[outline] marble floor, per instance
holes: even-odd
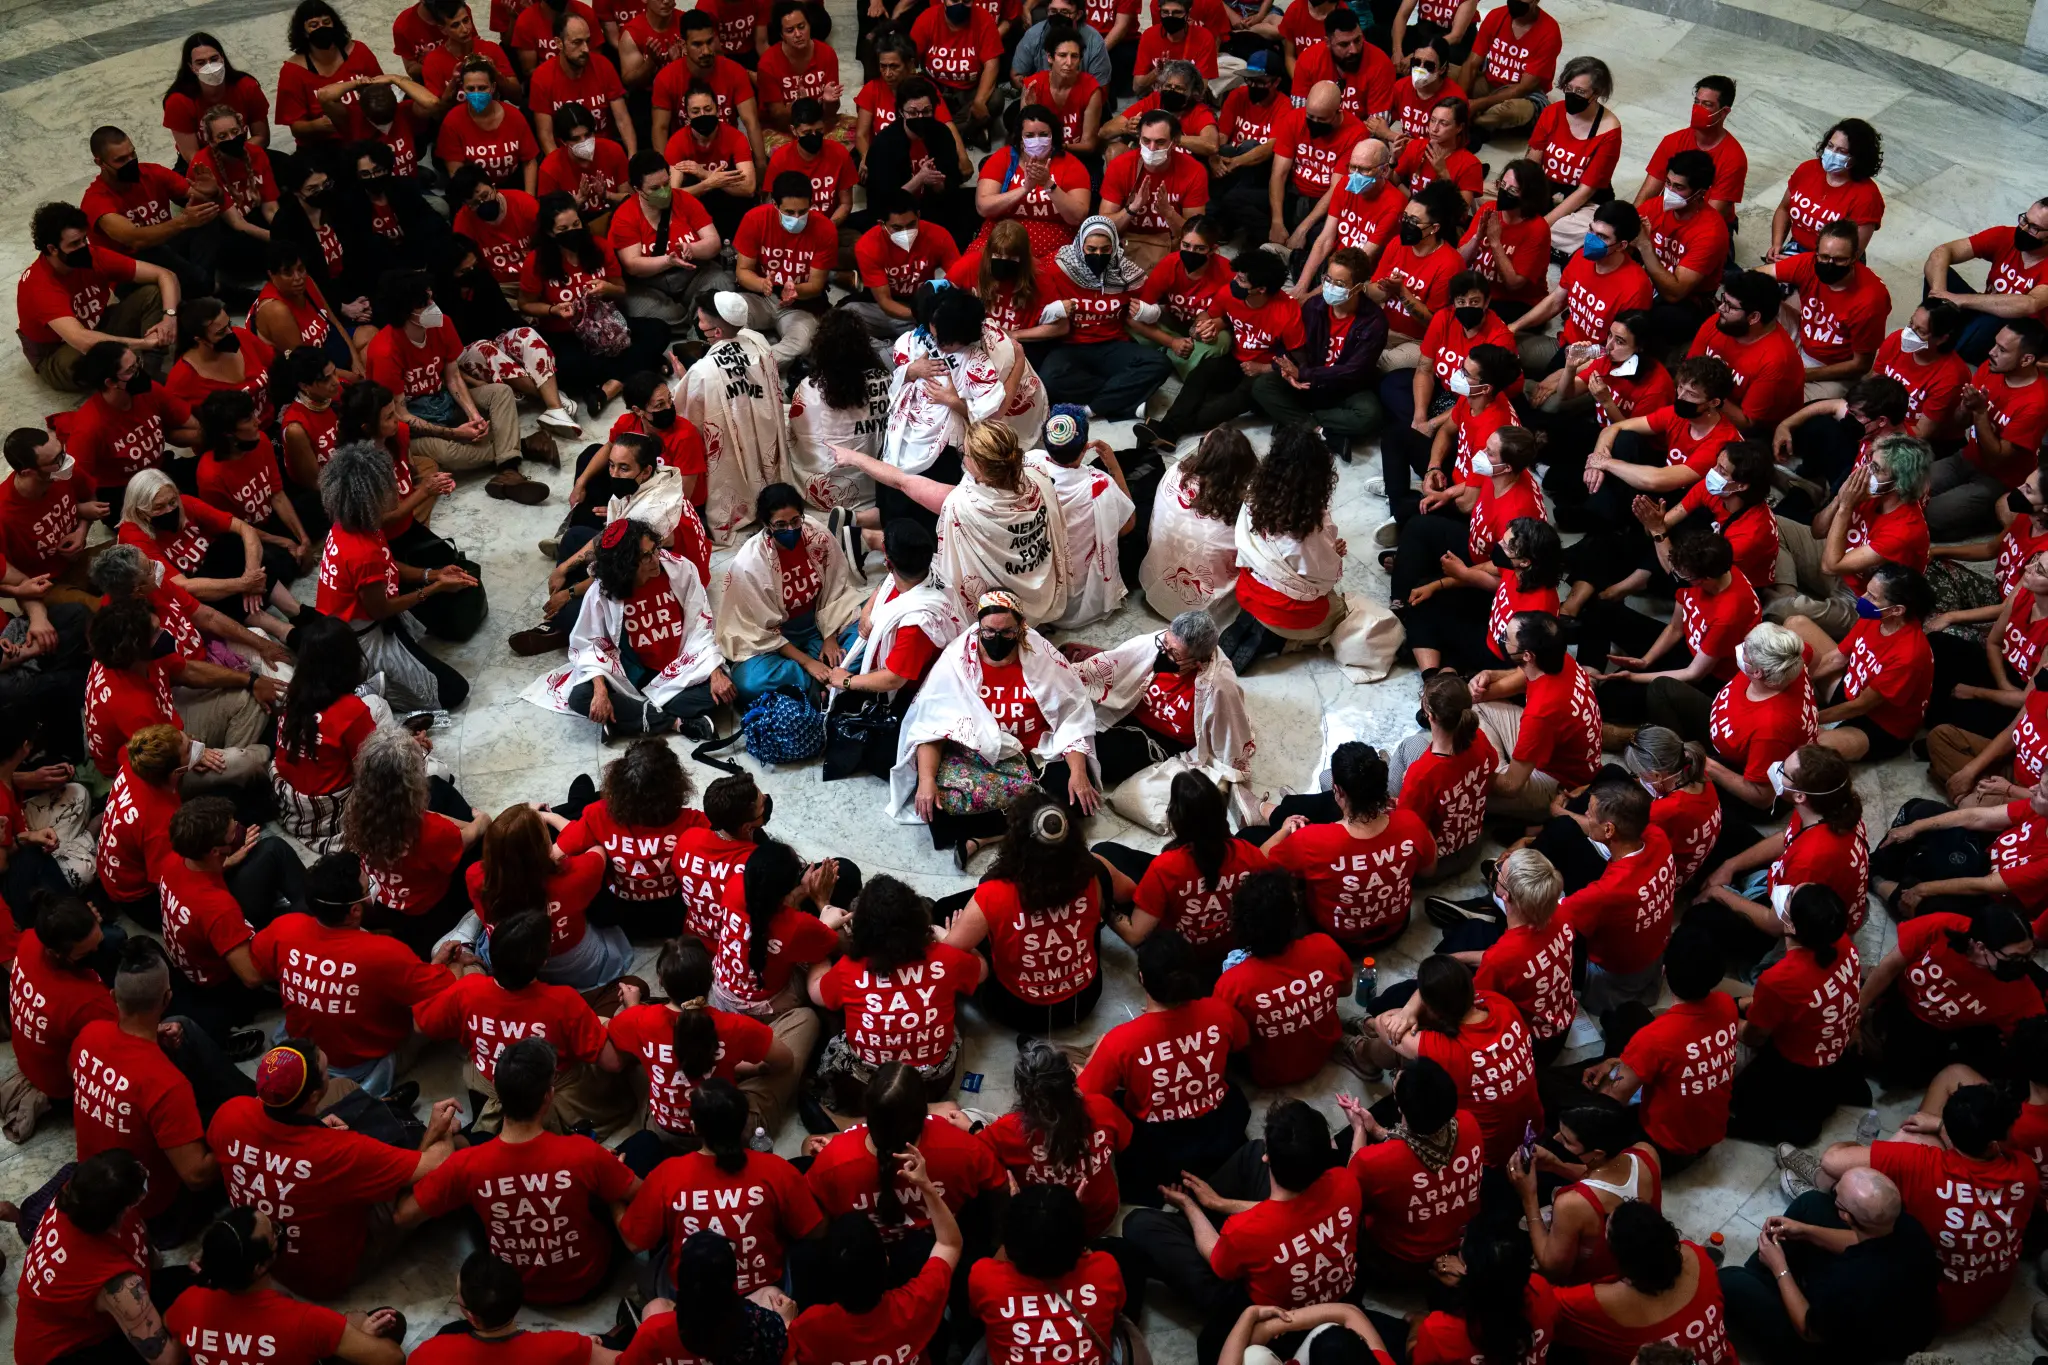
[[[1684,123],[1695,78],[1720,71],[1741,84],[1732,124],[1752,163],[1737,252],[1753,261],[1789,173],[1837,116],[1868,117],[1885,133],[1887,216],[1870,255],[1895,295],[1894,326],[1911,310],[1922,259],[1931,246],[2010,218],[2042,191],[2035,169],[2048,163],[2048,125],[2025,126],[2048,105],[2048,78],[1844,5],[1788,0],[1746,5],[1807,27],[1798,45],[1663,12],[1656,1],[1549,0],[1566,34],[1566,52],[1601,55],[1616,72],[1615,110],[1626,130],[1618,185],[1631,191],[1657,138]],[[282,57],[286,0],[115,0],[86,6],[43,0],[0,0],[0,143],[12,151],[0,195],[0,272],[28,265],[27,218],[44,199],[77,200],[91,172],[85,140],[103,122],[126,127],[149,159],[172,159],[158,106],[184,32],[205,26],[223,40],[237,64],[268,82]],[[470,801],[488,811],[522,799],[559,799],[577,774],[595,772],[608,756],[593,727],[518,700],[540,668],[510,655],[504,636],[535,621],[549,563],[535,548],[561,515],[558,502],[531,509],[487,500],[475,481],[444,502],[435,527],[481,563],[495,610],[480,637],[447,653],[474,681],[472,700],[435,738]],[[1328,657],[1297,657],[1262,669],[1245,683],[1258,733],[1254,786],[1269,792],[1308,786],[1326,725],[1341,724],[1385,746],[1412,728],[1417,688],[1411,671],[1370,687],[1351,684]],[[965,883],[920,831],[887,821],[880,784],[865,778],[823,789],[812,767],[758,774],[777,802],[776,831],[809,856],[843,852],[936,896]],[[1756,1146],[1728,1142],[1668,1189],[1664,1207],[1689,1238],[1724,1232],[1731,1257],[1747,1257],[1762,1219],[1783,1208],[1770,1155]],[[448,1226],[427,1230],[349,1296],[348,1306],[399,1305],[409,1314],[414,1341],[448,1318],[461,1238]],[[2027,1317],[2040,1297],[2028,1276],[1994,1315],[1944,1345],[1961,1360],[2003,1364],[2033,1357]],[[0,1149],[0,1196],[15,1197],[41,1183],[73,1150],[67,1124],[56,1123],[22,1146]],[[1366,546],[1386,507],[1364,487],[1377,465],[1368,449],[1341,471],[1334,515],[1353,546]],[[976,1105],[999,1112],[1011,1102],[1009,1038],[970,1021],[966,1068],[984,1076]],[[0,424],[34,422],[66,403],[39,387],[12,347],[0,361]],[[1927,786],[1921,770],[1903,761],[1858,773],[1857,784],[1874,827]],[[1130,953],[1112,938],[1106,950],[1108,984],[1094,1030],[1125,1020],[1140,1001]],[[1146,1328],[1162,1365],[1182,1365],[1193,1356],[1186,1316],[1170,1305],[1151,1308]],[[350,0],[346,14],[387,62],[389,23],[404,0]],[[1408,975],[1436,935],[1421,917],[1395,950],[1381,955],[1383,980]],[[1134,603],[1080,636],[1107,645],[1160,625]],[[1298,1092],[1336,1120],[1335,1096],[1362,1086],[1334,1066]],[[419,1072],[427,1095],[458,1092],[455,1056],[443,1048]],[[1369,553],[1351,557],[1344,588],[1385,598],[1386,584]],[[590,1327],[610,1322],[611,1298],[533,1318]],[[1944,95],[1934,69],[2004,93],[2005,102]],[[1090,833],[1151,848],[1162,841],[1105,814]],[[1873,913],[1860,946],[1868,963],[1890,947],[1890,922]],[[851,4],[833,0],[841,53],[851,56]],[[1982,2],[1906,4],[1888,9],[1991,12]],[[1411,1298],[1369,1290],[1368,1301],[1399,1311],[1416,1307]],[[1916,1096],[1884,1096],[1887,1122],[1904,1115]],[[1858,1115],[1842,1110],[1828,1136],[1849,1137]],[[801,1136],[792,1121],[777,1147],[792,1154]],[[0,1251],[19,1259],[12,1231],[0,1234]],[[1882,49],[1908,59],[1887,76]],[[1516,150],[1502,145],[1485,156],[1496,167]],[[11,327],[12,292],[3,292],[0,314]],[[1129,428],[1113,423],[1106,436],[1122,445]],[[549,478],[558,495],[567,489],[567,471]],[[846,89],[857,89],[857,70],[846,60]],[[610,423],[601,415],[586,424],[594,437]]]

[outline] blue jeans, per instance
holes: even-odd
[[[817,689],[803,669],[794,661],[779,653],[765,653],[730,665],[730,675],[740,702],[745,703],[769,692],[779,690],[815,698]],[[785,621],[780,629],[783,639],[814,659],[822,657],[824,640],[812,613]],[[858,637],[858,624],[857,620],[848,624],[838,636],[842,648],[850,648]]]

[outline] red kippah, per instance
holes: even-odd
[[[622,542],[628,531],[628,518],[617,518],[608,523],[599,537],[599,545],[604,548],[613,548]]]
[[[255,1081],[258,1097],[266,1106],[274,1108],[292,1108],[303,1098],[311,1075],[311,1066],[305,1055],[295,1048],[278,1046],[265,1053],[256,1069]]]

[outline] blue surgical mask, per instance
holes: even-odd
[[[792,526],[785,528],[770,528],[770,535],[779,546],[786,550],[795,550],[802,541],[802,526]]]
[[[1370,191],[1377,183],[1377,177],[1369,173],[1353,170],[1348,173],[1347,191],[1354,195],[1362,195]]]
[[[1820,152],[1819,161],[1822,168],[1827,174],[1838,174],[1846,172],[1850,165],[1850,158],[1847,154],[1828,148]]]
[[[473,114],[480,114],[486,110],[494,97],[491,91],[463,91],[464,100]]]
[[[1325,279],[1321,287],[1322,297],[1327,306],[1333,307],[1341,306],[1349,296],[1349,289]]]
[[[1703,479],[1708,494],[1719,497],[1724,492],[1731,479],[1717,468],[1711,468],[1706,471]]]
[[[1605,257],[1609,251],[1609,243],[1603,238],[1588,230],[1582,241],[1581,252],[1588,261],[1596,261]]]
[[[809,213],[805,212],[795,215],[784,213],[779,214],[781,224],[785,232],[793,234],[802,232],[808,223]]]
[[[1859,619],[1870,620],[1875,620],[1880,618],[1883,609],[1861,594],[1855,596],[1855,610]]]

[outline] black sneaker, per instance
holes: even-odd
[[[234,1029],[229,1035],[222,1050],[224,1057],[232,1063],[253,1059],[263,1052],[268,1042],[268,1036],[263,1029],[256,1028]]]
[[[1172,448],[1176,443],[1173,439],[1168,437],[1148,422],[1139,421],[1133,426],[1134,438],[1143,449]]]
[[[1325,434],[1326,444],[1335,458],[1346,464],[1352,463],[1352,442],[1349,436]]]
[[[420,1084],[412,1079],[396,1084],[383,1098],[383,1103],[407,1116],[412,1115],[421,1092]]]
[[[715,728],[708,716],[694,716],[683,718],[677,722],[677,733],[685,738],[700,742],[708,740],[715,736]]]
[[[1474,903],[1469,904],[1442,897],[1432,896],[1424,898],[1423,907],[1428,918],[1440,928],[1448,930],[1455,929],[1474,921],[1489,921],[1496,917],[1474,908]],[[1486,902],[1488,909],[1492,908],[1490,898]]]

